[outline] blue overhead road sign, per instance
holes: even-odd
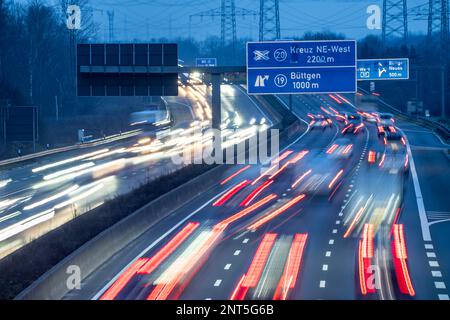
[[[247,42],[247,90],[249,94],[288,94],[350,92],[356,92],[356,40],[333,40],[329,41],[285,41],[263,42]]]
[[[215,58],[196,58],[196,66],[203,67],[213,67],[217,66],[217,59]]]
[[[409,58],[399,58],[397,59],[364,59],[358,60],[357,65],[357,74],[358,80],[400,80],[409,79]]]

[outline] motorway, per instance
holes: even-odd
[[[91,147],[63,152],[8,166],[0,174],[0,258],[21,247],[29,239],[38,236],[32,233],[22,238],[22,233],[65,213],[69,219],[101,205],[107,200],[117,195],[124,194],[141,185],[162,175],[175,171],[184,164],[172,162],[172,156],[183,152],[185,140],[193,139],[196,132],[209,127],[211,115],[209,90],[203,85],[199,86],[180,86],[180,96],[166,98],[169,111],[173,116],[174,122],[171,129],[158,132],[155,138],[155,131],[149,132],[143,127],[141,135]],[[238,126],[243,130],[270,125],[270,119],[264,120],[265,116],[252,100],[238,86],[222,85],[223,116],[224,123],[239,121]],[[230,114],[234,116],[228,121]],[[263,121],[268,123],[260,126]],[[233,115],[237,112],[238,118]]]
[[[309,122],[309,114],[329,114],[333,123],[322,128],[309,126],[308,130],[291,141],[269,164],[231,166],[214,187],[159,222],[85,279],[80,290],[71,291],[65,299],[358,299],[449,299],[447,287],[450,267],[450,255],[446,247],[450,225],[450,202],[445,198],[449,187],[449,164],[448,147],[433,132],[400,119],[395,122],[395,129],[404,133],[405,163],[400,169],[388,166],[395,161],[385,156],[388,144],[378,137],[376,124],[366,122],[357,134],[348,133],[343,137],[344,124],[337,120],[336,113],[355,110],[352,95],[310,95],[293,97],[293,112],[304,121]]]

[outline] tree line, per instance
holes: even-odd
[[[72,0],[69,4],[76,4],[80,6],[83,13],[87,12],[91,14],[83,14],[83,22],[82,29],[77,31],[69,30],[66,25],[66,11],[69,1],[61,0],[58,5],[49,5],[41,0],[32,0],[25,4],[19,4],[5,0],[0,0],[0,105],[7,101],[13,105],[37,105],[40,109],[40,115],[43,119],[55,117],[55,95],[62,108],[60,116],[71,117],[88,112],[90,108],[84,108],[75,96],[75,43],[82,42],[97,41],[98,26],[92,21],[92,11],[87,0]],[[433,66],[441,64],[438,39],[433,39],[431,43],[422,35],[411,35],[407,46],[395,40],[385,45],[378,36],[370,35],[358,41],[358,58],[409,57],[412,65],[419,65],[424,67],[419,84],[419,92],[414,94],[424,100],[424,104],[432,107],[439,103],[440,75]],[[190,38],[160,39],[135,39],[136,42],[177,42],[179,47],[179,57],[184,65],[194,65],[196,57],[217,57],[220,65],[245,65],[245,43],[254,39],[242,38],[235,43],[222,47],[220,37],[209,37],[203,40]],[[307,32],[293,39],[299,40],[304,39],[345,39],[345,35],[327,31],[322,32]],[[448,72],[446,72],[446,87],[448,87]],[[448,55],[445,63],[448,67]]]

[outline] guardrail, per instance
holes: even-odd
[[[30,154],[18,157],[8,159],[0,161],[0,166],[12,164],[37,158],[54,154],[64,152],[85,148],[98,146],[104,144],[109,143],[123,139],[129,138],[138,134],[141,133],[141,130],[133,130],[127,132],[113,135],[102,138],[95,139],[88,142],[82,143],[78,143],[74,145],[52,149],[40,152]]]

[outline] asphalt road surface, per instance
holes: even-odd
[[[269,165],[231,166],[216,186],[159,222],[86,279],[81,289],[68,293],[67,299],[396,299],[435,299],[448,300],[449,253],[446,247],[449,233],[450,205],[446,194],[449,189],[449,164],[448,147],[432,132],[412,123],[396,120],[392,130],[402,132],[406,140],[386,141],[378,135],[377,124],[367,121],[356,131],[343,129],[348,125],[335,116],[344,112],[356,112],[350,95],[311,95],[293,97],[293,112],[310,126],[306,132],[292,141]],[[316,113],[328,116],[331,121],[326,122],[316,127],[312,119]]]

